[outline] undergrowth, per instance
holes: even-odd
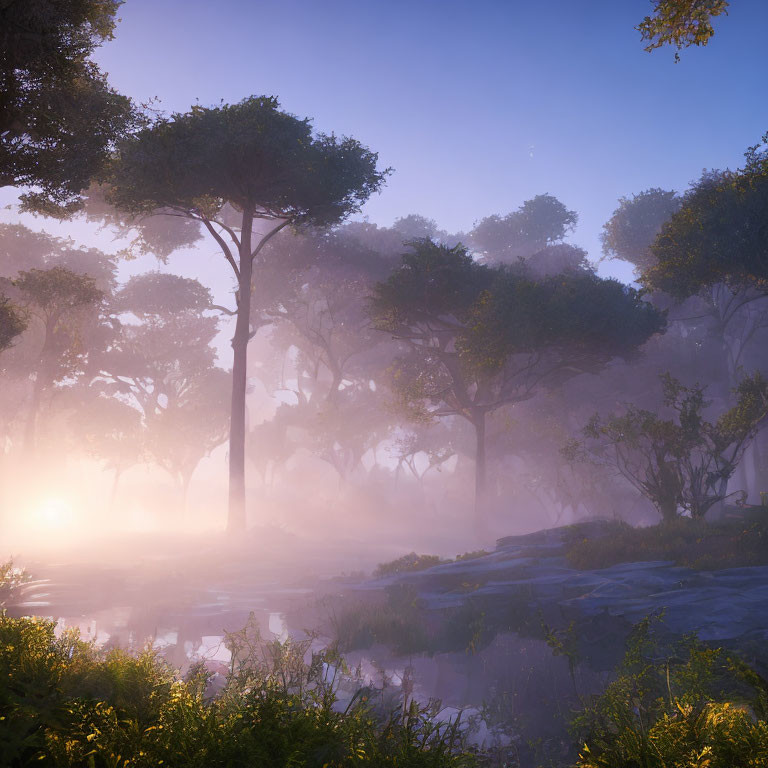
[[[443,558],[437,555],[421,554],[412,552],[395,559],[378,565],[373,574],[374,578],[382,578],[425,570],[435,566],[454,562],[452,558]],[[465,552],[456,556],[455,562],[465,561],[482,557],[489,554],[485,549]]]
[[[571,567],[582,569],[599,569],[622,563],[645,561],[671,561],[678,565],[704,570],[762,565],[768,564],[768,522],[740,520],[714,524],[705,521],[680,518],[671,522],[644,528],[634,528],[627,524],[618,522],[607,524],[602,535],[593,539],[580,536],[578,526],[574,526],[573,532],[566,540],[566,556]]]
[[[582,746],[576,768],[761,768],[768,764],[768,682],[741,661],[720,649],[709,648],[690,636],[669,649],[656,640],[653,620],[645,620],[636,626],[630,638],[625,659],[616,677],[601,695],[588,704],[574,722],[573,729]]]
[[[233,659],[221,693],[211,696],[211,674],[200,664],[182,679],[150,648],[135,656],[119,650],[104,652],[67,631],[57,639],[53,622],[29,618],[14,619],[0,613],[0,765],[14,768],[31,765],[64,768],[112,768],[262,766],[273,768],[334,768],[362,766],[398,766],[418,768],[468,767],[476,764],[476,755],[465,746],[464,732],[457,721],[441,721],[434,705],[421,706],[413,701],[402,702],[392,711],[381,711],[374,690],[362,688],[344,704],[338,698],[338,683],[344,663],[331,652],[311,653],[308,642],[262,642],[253,624],[226,637]]]

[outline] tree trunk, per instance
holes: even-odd
[[[763,450],[764,444],[763,431],[759,430],[752,444],[752,466],[754,478],[753,488],[751,489],[753,502],[757,504],[762,504],[762,499],[761,492],[768,490],[764,485],[765,468],[764,463]]]
[[[50,355],[53,335],[58,318],[55,314],[47,318],[45,323],[43,344],[40,353],[40,362],[36,372],[27,420],[25,427],[24,444],[25,450],[31,453],[35,449],[37,421],[43,394],[47,382],[49,370],[48,359]]]
[[[122,468],[117,465],[114,469],[114,475],[110,493],[109,508],[109,513],[110,517],[114,517],[115,507],[120,478],[122,473]]]
[[[24,446],[26,451],[31,453],[35,449],[37,419],[40,408],[44,386],[42,372],[38,371],[33,386],[29,409],[25,427]]]
[[[245,458],[246,418],[247,358],[247,348],[250,338],[250,315],[252,270],[251,247],[252,213],[244,210],[243,217],[239,258],[239,276],[236,325],[235,333],[232,340],[233,354],[233,373],[230,422],[229,457],[229,500],[227,530],[231,533],[242,533],[246,528]]]
[[[477,535],[481,537],[485,535],[487,528],[487,474],[486,451],[486,432],[485,413],[481,412],[474,415],[473,423],[476,435],[475,478],[475,522]]]

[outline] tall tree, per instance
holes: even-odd
[[[263,251],[260,285],[255,287],[252,305],[252,325],[256,327],[269,322],[276,326],[273,341],[286,351],[292,347],[301,354],[294,356],[294,364],[304,367],[305,371],[297,371],[298,384],[307,383],[322,399],[336,399],[344,383],[367,382],[372,378],[372,359],[377,357],[374,349],[385,340],[372,329],[366,310],[368,296],[373,285],[386,277],[395,262],[368,249],[343,229],[331,232],[314,231],[298,236],[284,233],[274,239]],[[302,400],[306,393],[299,391],[296,396]]]
[[[522,259],[528,259],[548,247],[561,242],[576,225],[578,220],[576,212],[568,210],[565,205],[552,195],[542,194],[524,202],[518,209],[504,216],[494,215],[482,219],[469,234],[469,243],[481,256],[483,261],[490,264],[515,263]]]
[[[138,407],[146,420],[184,396],[197,378],[205,375],[214,366],[215,354],[212,343],[218,331],[218,319],[210,314],[211,302],[210,292],[196,280],[166,273],[150,272],[132,277],[113,297],[110,309],[114,316],[114,333],[108,346],[95,359],[97,379],[105,393],[122,397]]]
[[[661,316],[634,291],[612,280],[602,280],[591,272],[573,272],[537,281],[521,271],[479,265],[462,245],[450,249],[428,240],[416,241],[393,274],[375,289],[370,312],[377,327],[406,343],[408,350],[395,364],[392,381],[403,409],[417,419],[426,420],[447,416],[460,416],[471,424],[476,435],[475,500],[479,527],[484,524],[486,489],[486,416],[505,406],[532,398],[541,388],[555,386],[580,373],[600,370],[611,358],[630,354],[664,326]]]
[[[85,451],[101,461],[105,469],[111,470],[113,474],[109,503],[110,515],[114,512],[120,480],[124,472],[141,461],[144,454],[144,430],[141,413],[138,409],[115,397],[101,395],[96,397],[90,396],[72,415],[72,429],[80,439]]]
[[[149,272],[132,277],[115,295],[110,302],[114,331],[110,342],[96,360],[98,374],[93,383],[102,393],[130,404],[140,416],[142,456],[167,471],[179,487],[181,508],[185,509],[190,480],[201,459],[226,439],[228,410],[223,404],[227,394],[228,373],[214,365],[215,353],[212,343],[218,331],[218,319],[213,316],[210,291],[196,280],[162,272]],[[111,434],[101,435],[96,431],[97,445],[108,450]]]
[[[132,127],[136,118],[130,100],[114,91],[90,57],[96,47],[112,37],[121,0],[6,0],[0,4],[0,185],[28,188],[22,196],[24,207],[58,215],[69,212],[78,204],[80,195],[105,161],[116,139]]]
[[[194,107],[191,111],[162,119],[122,144],[106,179],[109,184],[109,202],[140,221],[154,214],[166,214],[196,221],[214,239],[236,279],[236,325],[232,343],[234,353],[229,456],[230,482],[228,530],[243,530],[246,526],[244,450],[246,430],[247,346],[252,334],[250,310],[252,283],[262,249],[282,228],[306,225],[324,226],[337,222],[359,207],[383,183],[386,173],[376,169],[377,156],[351,138],[312,134],[310,123],[280,110],[276,98],[252,97],[236,104],[212,108]]]
[[[176,481],[180,494],[180,510],[182,515],[186,514],[189,487],[193,475],[201,460],[226,440],[228,431],[228,402],[230,378],[228,372],[215,366],[193,378],[174,399],[165,406],[157,409],[147,417],[145,443],[148,455],[156,464],[166,470]]]
[[[680,207],[681,201],[677,193],[657,188],[651,188],[631,196],[620,198],[618,206],[604,226],[600,236],[604,255],[611,259],[619,259],[629,262],[639,274],[655,264],[655,258],[651,252],[651,247],[663,226]]]
[[[706,172],[683,196],[682,208],[666,223],[651,249],[655,262],[644,274],[642,280],[647,287],[663,291],[680,298],[696,294],[718,283],[726,284],[735,291],[749,289],[762,294],[768,294],[768,230],[765,217],[768,201],[768,146],[765,142],[747,151],[745,167],[737,171]]]
[[[41,339],[33,375],[32,389],[25,433],[25,444],[28,449],[34,448],[37,420],[44,393],[58,380],[82,367],[82,357],[90,352],[82,343],[81,330],[89,315],[98,309],[104,297],[103,292],[97,288],[94,279],[89,276],[58,266],[45,270],[35,269],[20,272],[12,284],[19,296],[18,300],[39,328]]]

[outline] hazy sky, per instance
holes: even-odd
[[[738,166],[745,148],[768,130],[768,105],[763,88],[768,65],[768,1],[734,0],[729,17],[716,20],[716,35],[707,48],[684,51],[677,65],[671,49],[645,53],[634,27],[652,6],[648,0],[257,0],[127,0],[115,38],[97,56],[116,88],[139,100],[158,97],[164,110],[184,110],[197,100],[206,105],[261,94],[277,95],[287,111],[314,118],[316,129],[352,135],[379,152],[382,164],[396,169],[385,190],[365,207],[365,215],[381,225],[412,212],[423,213],[451,231],[471,228],[474,221],[493,212],[504,213],[538,193],[549,192],[580,213],[581,223],[574,239],[598,256],[600,228],[620,197],[653,186],[682,189],[706,167]]]

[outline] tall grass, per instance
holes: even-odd
[[[380,712],[375,691],[363,688],[344,705],[337,696],[341,660],[326,652],[312,653],[305,642],[263,642],[253,624],[226,637],[233,659],[222,690],[214,697],[209,672],[199,664],[183,679],[150,648],[134,656],[119,650],[103,652],[69,632],[57,638],[52,622],[28,618],[14,619],[2,614],[0,618],[0,765],[111,768],[262,766],[272,768],[320,768],[405,766],[416,768],[462,768],[476,765],[476,756],[465,744],[464,732],[457,722],[440,722],[433,708],[408,701],[387,712]]]

